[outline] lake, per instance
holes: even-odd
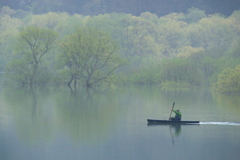
[[[102,91],[80,88],[76,91],[72,91],[68,88],[34,89],[19,89],[1,88],[0,95],[0,160],[7,160],[98,160],[157,160],[161,159],[176,160],[184,160],[191,159],[198,160],[209,159],[213,160],[240,159],[240,99],[239,95],[221,95],[213,93],[205,89],[162,89],[156,86],[152,87],[129,87],[120,87],[122,88]],[[198,125],[182,125],[178,126],[164,125],[147,125],[147,118],[158,119],[168,119],[174,101],[175,103],[175,109],[180,109],[183,115],[182,120],[198,120],[202,122]]]

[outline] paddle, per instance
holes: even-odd
[[[175,102],[174,102],[170,113],[169,120],[170,120],[173,108],[174,108]]]

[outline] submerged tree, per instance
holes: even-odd
[[[42,61],[43,56],[47,54],[53,47],[54,41],[55,41],[57,37],[57,33],[50,29],[39,28],[34,26],[27,26],[21,30],[19,34],[19,38],[16,44],[16,59],[9,63],[8,68],[8,72],[10,72],[11,77],[15,77],[15,80],[19,81],[25,85],[29,85],[32,86],[37,83],[37,77],[39,72],[39,68],[43,66]],[[20,68],[25,69],[23,70],[19,70]]]
[[[62,54],[59,57],[59,61],[63,64],[67,74],[71,80],[68,83],[69,87],[74,79],[75,83],[76,88],[76,81],[81,80],[87,87],[91,87],[92,85],[107,79],[112,75],[115,70],[121,66],[122,62],[121,58],[116,54],[117,50],[117,45],[110,36],[106,33],[95,29],[85,28],[77,28],[75,32],[65,38],[61,45]]]

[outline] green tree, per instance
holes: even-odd
[[[215,47],[219,48],[222,47],[223,49],[229,46],[235,38],[235,31],[228,25],[229,21],[225,18],[221,16],[217,15],[214,15],[207,17],[200,20],[196,23],[189,24],[185,31],[186,38],[187,37],[188,37],[190,45],[193,47],[197,47],[210,48]]]
[[[185,39],[183,42],[184,35],[183,37],[184,30],[187,25],[187,23],[182,21],[177,20],[183,16],[184,15],[180,14],[172,13],[172,14],[162,17],[159,20],[157,36],[158,34],[158,42],[160,45],[161,46],[160,49],[163,55],[168,56],[170,56],[177,53],[177,49],[182,46],[185,42]]]
[[[95,29],[85,28],[77,28],[76,32],[66,37],[61,44],[62,55],[59,55],[58,61],[66,67],[62,68],[65,69],[70,79],[67,85],[71,85],[72,81],[75,80],[75,88],[76,86],[76,82],[79,78],[87,87],[91,87],[94,84],[108,79],[112,75],[114,71],[122,65],[122,61],[119,56],[116,55],[117,49],[117,45],[109,35],[105,32],[99,31]]]
[[[22,78],[16,78],[26,85],[28,85],[32,86],[38,83],[37,82],[38,73],[40,73],[40,68],[44,67],[44,63],[42,62],[43,56],[50,52],[50,51],[53,47],[55,41],[57,37],[57,33],[50,29],[44,29],[33,26],[27,26],[20,31],[17,44],[15,49],[16,55],[15,59],[10,62],[8,66],[8,70],[10,77],[15,77],[19,76]],[[24,77],[20,76],[24,73]],[[19,70],[20,68],[25,69],[23,70]]]
[[[10,54],[8,53],[12,52],[12,51],[14,40],[15,37],[18,32],[18,28],[24,23],[21,20],[12,16],[12,15],[16,12],[8,7],[4,7],[0,9],[0,58],[1,56],[0,63],[0,72],[3,72],[8,61],[12,58]]]
[[[227,94],[234,93],[240,93],[240,64],[233,69],[229,68],[224,69],[223,72],[218,75],[218,79],[216,83],[214,85],[214,89],[219,92],[224,93],[229,93]]]
[[[197,85],[201,85],[202,83],[202,78],[201,80],[202,74],[199,68],[195,67],[193,63],[188,59],[184,58],[176,58],[174,59],[170,59],[163,62],[165,63],[162,63],[161,72],[162,82],[173,82],[177,84],[184,84]]]
[[[55,27],[61,22],[65,22],[66,24],[66,21],[69,16],[68,14],[64,13],[48,12],[48,13],[40,15],[33,15],[33,16],[30,22],[29,23],[30,25],[34,25],[42,28],[48,28],[55,29]]]
[[[188,23],[194,23],[203,18],[207,17],[207,16],[204,11],[198,9],[198,8],[193,7],[188,9],[188,13],[184,16],[183,20],[187,22]]]
[[[125,30],[122,32],[121,39],[122,37],[121,45],[123,49],[123,51],[126,55],[137,56],[144,56],[145,54],[149,54],[153,55],[158,53],[158,45],[156,42],[155,37],[157,33],[156,29],[156,25],[150,21],[147,20],[141,17],[136,17],[132,16],[126,18],[121,21],[122,28],[120,29]]]

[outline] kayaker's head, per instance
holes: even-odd
[[[179,112],[181,111],[177,109],[176,111]]]

